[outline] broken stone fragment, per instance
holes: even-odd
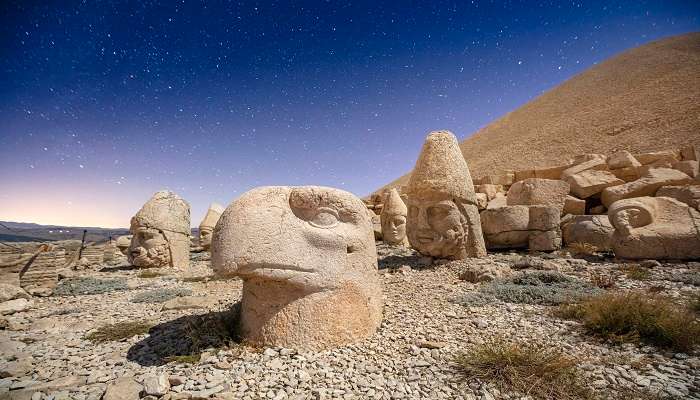
[[[605,188],[602,192],[601,198],[603,205],[609,208],[611,204],[619,200],[637,197],[649,196],[653,196],[660,187],[676,185],[691,184],[694,180],[687,175],[677,170],[666,168],[650,168],[640,179],[620,185]]]

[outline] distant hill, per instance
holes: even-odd
[[[124,228],[118,228],[114,229],[110,228],[88,227],[73,227],[50,225],[42,225],[31,223],[0,221],[0,241],[7,242],[49,241],[76,239],[81,241],[83,230],[87,230],[86,239],[87,242],[100,242],[108,240],[110,236],[114,237],[129,234],[128,229]]]
[[[576,155],[584,153],[608,153],[622,149],[634,152],[643,152],[678,148],[691,143],[700,148],[700,31],[656,41],[621,53],[583,72],[490,124],[459,144],[475,179],[507,170],[519,170],[560,165]],[[374,192],[378,195],[388,188],[406,185],[409,173]]]

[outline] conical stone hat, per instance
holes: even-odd
[[[387,193],[383,202],[382,215],[407,215],[407,207],[401,198],[397,190],[394,188]]]
[[[143,226],[156,229],[163,231],[190,235],[190,207],[188,203],[180,197],[174,193],[169,191],[158,191],[144,205],[131,220],[132,233],[135,226]]]
[[[209,208],[205,216],[199,225],[200,229],[207,227],[212,228],[215,226],[224,210],[223,206],[217,203],[212,203]]]
[[[460,199],[472,204],[476,203],[472,179],[466,162],[460,150],[456,137],[450,131],[435,131],[428,134],[407,186],[407,193],[410,198],[419,198],[435,200],[450,199]]]

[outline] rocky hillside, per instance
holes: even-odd
[[[686,144],[700,145],[700,32],[663,39],[629,50],[587,70],[483,128],[459,145],[470,167],[473,177],[477,178],[507,170],[519,170],[564,164],[567,159],[582,153],[600,153],[607,154],[623,149],[634,153],[681,147]],[[380,193],[387,188],[404,185],[408,178],[407,174],[374,192]]]

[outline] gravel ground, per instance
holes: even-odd
[[[698,285],[699,263],[653,264],[647,280],[631,280],[612,259],[600,257],[588,261],[561,254],[534,256],[516,252],[491,254],[485,259],[433,264],[410,250],[377,245],[385,298],[384,320],[378,332],[362,342],[328,351],[303,353],[281,348],[252,348],[236,344],[221,348],[206,348],[206,343],[222,345],[216,337],[199,337],[213,331],[192,333],[203,325],[202,321],[215,321],[240,300],[242,284],[239,280],[192,281],[191,276],[209,276],[208,258],[197,254],[189,278],[170,274],[140,279],[138,271],[125,266],[79,271],[80,275],[101,279],[122,279],[129,289],[93,295],[34,298],[31,310],[3,317],[5,329],[0,332],[0,399],[122,399],[133,386],[147,399],[217,398],[222,399],[512,399],[521,398],[475,382],[465,383],[452,362],[461,351],[498,337],[530,342],[546,342],[578,360],[578,368],[588,386],[613,398],[625,387],[688,399],[700,399],[700,360],[696,354],[679,354],[641,345],[611,345],[584,334],[578,323],[551,317],[550,306],[513,304],[495,300],[482,306],[463,306],[454,301],[465,293],[474,292],[485,283],[473,284],[460,279],[461,272],[470,267],[527,268],[551,269],[587,281],[594,273],[615,277],[617,290],[653,288],[679,300],[700,293]],[[84,338],[96,329],[109,323],[143,321],[155,325],[149,333],[121,340],[95,343]],[[202,357],[198,363],[166,362],[165,357],[186,354],[193,337],[201,343]],[[131,302],[135,297],[142,298],[148,293],[149,302]]]

